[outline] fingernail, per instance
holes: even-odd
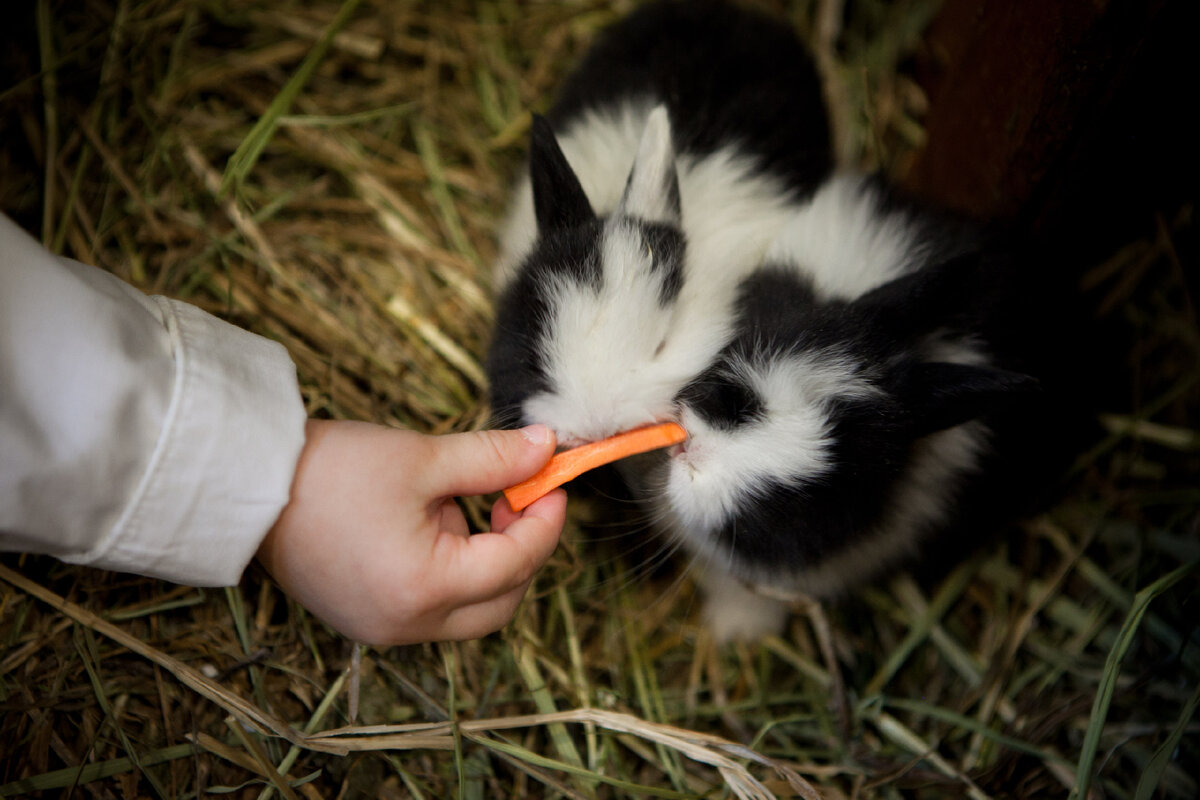
[[[543,445],[549,443],[552,439],[552,435],[550,430],[547,426],[540,424],[534,424],[521,429],[522,436],[530,443],[536,445]]]

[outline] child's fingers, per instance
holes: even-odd
[[[517,512],[512,509],[511,505],[505,497],[501,496],[493,505],[491,511],[491,529],[493,532],[502,533],[515,521],[523,517],[522,512]]]
[[[439,522],[438,529],[461,537],[469,537],[469,526],[463,512],[451,497],[441,501],[439,508]]]
[[[491,521],[491,531],[499,533],[504,532],[508,526],[521,517],[520,513],[513,511],[506,498],[500,497],[492,506],[490,519]]]
[[[439,629],[439,639],[458,641],[480,638],[503,628],[512,619],[530,584],[526,583],[500,596],[478,603],[456,609],[449,614]]]
[[[466,539],[448,540],[444,546],[454,549],[443,557],[453,559],[441,573],[454,584],[442,587],[442,591],[457,598],[463,605],[486,601],[508,593],[528,583],[538,568],[550,557],[556,547],[564,523],[566,498],[564,491],[555,491],[529,506],[522,515],[506,526],[503,533],[493,532],[477,534]]]
[[[541,424],[518,430],[491,430],[441,436],[433,440],[427,469],[423,471],[424,489],[433,496],[460,496],[485,494],[506,488],[535,474],[553,455],[555,444],[553,432]]]

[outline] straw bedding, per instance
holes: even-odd
[[[1200,652],[1195,626],[1197,542],[1196,320],[1184,276],[1192,208],[1164,208],[1143,235],[1088,269],[1082,290],[1122,342],[1128,384],[1099,419],[1104,431],[1080,458],[1056,505],[928,586],[902,576],[830,608],[801,607],[785,635],[754,646],[715,647],[696,623],[694,592],[679,572],[612,557],[634,544],[616,533],[607,547],[579,533],[600,514],[595,504],[575,505],[562,545],[508,629],[477,643],[362,649],[331,632],[280,593],[256,567],[236,589],[204,591],[10,554],[0,560],[0,795],[85,797],[825,797],[1196,797]],[[138,1],[41,2],[13,11],[0,38],[0,207],[58,252],[112,271],[144,290],[183,298],[285,345],[297,363],[310,415],[363,419],[441,433],[487,425],[481,358],[491,318],[487,269],[509,182],[520,164],[531,109],[544,109],[567,66],[628,3]],[[844,162],[900,172],[922,140],[923,93],[899,67],[918,46],[936,3],[767,3],[793,18],[829,76]],[[481,525],[486,503],[469,499],[468,514]]]

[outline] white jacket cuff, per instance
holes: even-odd
[[[66,561],[143,574],[198,586],[235,585],[269,529],[288,501],[291,482],[304,440],[305,413],[292,362],[281,344],[241,330],[185,303],[154,296],[169,334],[176,365],[173,390],[167,415],[147,469],[130,502],[107,538],[89,552],[62,558]]]

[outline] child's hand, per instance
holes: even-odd
[[[516,514],[502,498],[492,507],[492,532],[469,536],[467,523],[452,497],[494,492],[530,477],[548,461],[555,448],[553,433],[540,425],[520,431],[489,431],[436,437],[364,423],[310,420],[289,503],[257,552],[259,560],[289,595],[348,637],[369,644],[395,644],[476,638],[502,628],[512,617],[533,576],[555,549],[565,518],[565,493],[557,490]]]

